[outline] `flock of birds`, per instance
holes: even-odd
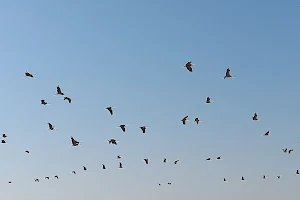
[[[56,90],[56,94],[54,95],[60,95],[65,97],[62,99],[68,101],[68,103],[72,103],[72,99],[69,97],[65,96],[65,95],[62,91],[59,85],[57,85]],[[193,72],[193,68],[194,64],[190,61],[183,66],[190,72]],[[221,77],[224,79],[231,78],[235,78],[237,77],[231,75],[230,70],[228,67],[227,69],[224,77]],[[80,142],[75,139],[72,136],[70,137],[72,146],[79,146]],[[115,114],[113,110],[115,107],[110,106],[105,108],[109,113],[111,116]],[[108,140],[109,145],[110,144],[117,145],[118,140],[112,138]],[[186,116],[181,119],[182,124],[186,126],[186,121],[189,121],[189,116]],[[126,132],[126,129],[127,125],[123,124],[122,124],[117,127],[119,128],[124,132]],[[143,134],[145,134],[148,127],[144,125],[139,127],[141,130]],[[285,148],[281,150],[285,153],[292,154],[290,153],[294,150],[292,149]],[[32,78],[36,75],[28,72],[25,72],[25,76],[23,77],[28,77]],[[53,131],[56,127],[49,122],[48,121],[48,126],[49,130]],[[254,113],[252,117],[253,122],[254,121],[259,121],[257,113]],[[208,104],[214,103],[209,96],[208,98],[207,96],[205,103]],[[6,143],[5,137],[6,138],[8,137],[7,136],[4,132],[2,135],[2,139],[1,143]],[[46,105],[50,104],[44,99],[41,99],[40,102],[42,105]],[[199,122],[202,122],[197,116],[194,120],[195,124],[199,124]],[[149,159],[147,158],[142,159],[144,160],[145,164],[149,165]],[[122,162],[119,162],[119,169],[123,169],[123,165]],[[269,136],[271,131],[267,131],[267,132],[263,134],[265,136]],[[102,169],[104,170],[106,169],[106,165],[102,163]],[[40,178],[35,178],[34,181],[36,182],[40,182]],[[167,162],[167,158],[164,158],[161,162],[166,163]],[[60,176],[56,175],[52,177],[59,180],[59,177]],[[216,160],[221,160],[221,156],[217,156]],[[83,170],[86,171],[88,167],[84,166],[83,165]],[[266,175],[262,175],[262,179],[267,179]],[[44,179],[49,180],[50,178],[49,176],[45,176]],[[172,163],[177,164],[178,164],[179,160],[176,160]],[[296,170],[296,175],[300,175],[299,170]],[[243,177],[242,175],[240,180],[245,181],[244,175]],[[209,157],[205,159],[208,161],[213,160]],[[76,171],[72,170],[74,171],[71,171],[72,174],[76,175]],[[121,155],[117,155],[117,159],[121,159]],[[227,178],[223,178],[223,182],[227,182]],[[277,179],[279,179],[282,177],[278,174]],[[24,153],[30,153],[27,149]],[[166,184],[170,185],[173,183],[169,182]],[[157,184],[160,186],[163,184],[159,183]],[[13,182],[9,181],[8,183],[10,184]]]

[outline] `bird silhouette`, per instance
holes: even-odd
[[[33,78],[35,75],[30,73],[26,71],[25,73],[25,77],[29,77]]]
[[[270,132],[268,131],[263,135],[265,136],[269,136],[270,134]]]
[[[6,141],[4,140],[2,140],[1,143],[6,143]]]
[[[121,162],[119,162],[119,168],[123,168],[123,166]]]
[[[282,149],[284,153],[287,153],[288,148],[287,150],[287,148],[283,149]]]
[[[72,101],[73,100],[69,97],[64,97],[64,100],[67,100],[70,104]]]
[[[39,179],[34,179],[35,182],[39,182]]]
[[[205,103],[207,104],[214,103],[212,102],[210,97],[208,97],[207,96],[206,101]]]
[[[83,170],[87,171],[86,170],[88,169],[84,166],[83,165]]]
[[[3,138],[6,138],[7,136],[4,132],[2,135]]]
[[[76,171],[72,171],[72,173],[76,175]]]
[[[212,159],[210,158],[205,159],[208,161],[209,161]]]
[[[255,114],[252,116],[252,118],[254,121],[258,120],[258,116],[257,113],[253,113]]]
[[[190,61],[186,63],[184,67],[188,69],[187,70],[190,72],[193,72],[192,65],[193,67],[192,61]]]
[[[245,180],[243,176],[242,175],[241,179],[243,182]]]
[[[230,72],[230,68],[227,68],[226,71],[226,75],[225,73],[224,79],[229,78],[233,78],[236,76],[232,76]]]
[[[184,125],[185,125],[187,120],[188,120],[188,116],[185,116],[185,117],[181,119],[181,120],[183,124]]]
[[[111,113],[109,114],[113,115],[113,110],[111,106],[104,108],[106,109]]]
[[[122,129],[123,133],[124,132],[126,131],[125,127],[127,126],[123,124],[118,126]]]
[[[296,170],[296,174],[299,175],[299,170]]]
[[[102,165],[102,169],[106,169],[106,167],[103,163]]]
[[[112,144],[117,145],[117,140],[113,139],[109,139],[111,140],[108,140],[109,144]]]
[[[146,131],[147,126],[141,126],[140,128],[142,131],[142,133],[145,133]]]
[[[77,142],[71,135],[71,138],[72,146],[78,146],[79,144],[78,140]]]
[[[57,91],[56,95],[64,95],[64,94],[61,89],[59,85],[57,87]]]
[[[57,179],[59,179],[59,177],[57,175],[53,176]]]
[[[163,160],[163,163],[166,163],[167,161],[167,159],[165,157]]]
[[[24,151],[29,154],[29,151],[28,150]]]
[[[42,105],[47,105],[49,103],[43,99],[41,100],[40,100]]]
[[[146,157],[144,160],[147,165],[148,163],[148,159]]]
[[[221,158],[222,157],[217,157],[217,160],[220,160]]]
[[[51,177],[46,177],[44,178],[49,180],[50,178]]]
[[[176,160],[175,159],[174,164],[177,164],[179,161],[180,160]]]
[[[55,127],[50,123],[48,123],[49,130],[54,130]]]
[[[293,151],[295,150],[291,149],[288,151],[289,154]]]

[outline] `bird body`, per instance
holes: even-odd
[[[148,159],[146,157],[144,160],[147,165],[148,163]]]
[[[184,67],[188,69],[187,70],[190,72],[193,72],[192,65],[193,67],[192,61],[190,61],[186,63]]]
[[[185,117],[181,119],[181,120],[183,124],[184,125],[185,125],[187,120],[188,120],[188,116],[185,116]]]
[[[57,87],[57,91],[56,95],[64,95],[64,94],[61,89],[59,85]]]
[[[54,130],[54,126],[50,123],[48,123],[49,130]]]
[[[73,100],[69,97],[64,97],[64,100],[67,100],[70,104],[72,101]]]
[[[71,135],[71,138],[72,146],[78,146],[79,144],[78,140],[77,142]]]

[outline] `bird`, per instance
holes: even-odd
[[[77,142],[71,135],[71,138],[72,146],[78,146],[79,144],[78,140]]]
[[[51,177],[46,177],[44,178],[49,180],[50,178]]]
[[[208,104],[213,103],[210,98],[211,97],[207,97],[206,100],[206,102],[204,103]]]
[[[25,77],[29,77],[33,78],[35,75],[30,73],[26,71],[25,73]]]
[[[57,85],[57,91],[56,95],[64,95],[64,94],[61,89],[59,85]]]
[[[241,179],[243,182],[245,180],[243,176],[242,175]]]
[[[166,183],[169,185],[171,185],[171,182]]]
[[[253,113],[255,114],[252,116],[252,118],[254,121],[258,120],[258,118],[257,113]]]
[[[282,177],[280,175],[276,177],[279,179]]]
[[[2,140],[1,143],[6,143],[6,141],[4,140]]]
[[[220,160],[221,159],[220,155],[218,158],[217,156],[217,160]]]
[[[210,158],[205,159],[208,161],[209,161],[212,159]]]
[[[109,139],[111,140],[108,140],[109,144],[113,144],[117,145],[117,140],[113,139]]]
[[[270,132],[268,131],[263,135],[265,136],[269,136]]]
[[[69,97],[64,97],[64,100],[68,100],[69,103],[71,103],[72,99]]]
[[[198,117],[196,117],[194,121],[196,124],[200,124],[198,123],[203,121],[200,121]]]
[[[86,172],[87,168],[84,166],[83,167],[83,168]]]
[[[146,157],[144,160],[147,165],[148,163],[148,159]]]
[[[117,159],[121,159],[121,156],[119,155],[118,154]]]
[[[103,163],[102,165],[102,169],[106,169],[106,167]]]
[[[141,126],[140,128],[142,131],[142,133],[145,133],[146,131],[147,126]]]
[[[235,78],[235,76],[232,76],[230,73],[230,68],[227,68],[226,73],[224,77],[224,79],[229,78]]]
[[[29,153],[29,151],[27,150],[24,152]]]
[[[109,111],[112,116],[113,114],[113,107],[109,106],[109,107],[104,108]]]
[[[300,174],[298,169],[297,171],[296,169],[296,174],[299,175]]]
[[[282,149],[284,153],[287,153],[288,148],[287,150],[287,148],[283,149]]]
[[[192,65],[193,67],[192,61],[190,61],[186,63],[184,67],[188,69],[187,70],[190,72],[193,72]]]
[[[76,171],[72,171],[72,173],[76,175]]]
[[[2,135],[3,138],[6,138],[7,136],[4,132]]]
[[[40,100],[42,105],[47,105],[49,103],[43,99],[41,100]]]
[[[181,119],[181,120],[183,124],[184,125],[185,125],[187,120],[188,120],[188,116],[185,116],[185,117]]]
[[[180,160],[176,160],[175,159],[174,164],[177,164],[179,161]]]
[[[223,180],[225,183],[227,181],[224,177]]]
[[[289,154],[293,151],[295,150],[291,149],[288,151]]]
[[[7,183],[11,184],[13,182],[10,181]]]
[[[57,179],[59,179],[59,177],[57,175],[53,176]]]
[[[122,124],[118,126],[123,130],[121,131],[125,132],[126,131],[125,127],[128,127],[126,125]]]
[[[160,185],[162,184],[158,183],[159,186],[162,186]]]
[[[263,175],[263,179],[266,179],[266,177],[267,176]]]
[[[163,160],[163,163],[166,163],[167,161],[167,159],[165,157]]]
[[[34,179],[35,182],[39,182],[39,179]]]
[[[48,123],[49,130],[54,130],[54,126],[50,123]]]
[[[123,166],[121,162],[119,162],[119,168],[123,168]]]

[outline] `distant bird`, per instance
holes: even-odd
[[[64,97],[64,100],[67,100],[70,104],[72,101],[73,100],[69,97]]]
[[[71,135],[71,138],[72,146],[78,146],[79,144],[78,140],[77,142]]]
[[[185,117],[181,119],[181,120],[183,124],[184,125],[185,125],[187,120],[188,120],[188,116],[185,116]]]
[[[3,138],[6,138],[7,136],[4,132],[2,135]]]
[[[57,91],[56,95],[64,95],[64,94],[61,89],[59,85],[57,87]]]
[[[171,182],[168,182],[168,185],[171,185]]]
[[[210,158],[205,159],[208,161],[209,161],[212,159]]]
[[[287,153],[288,148],[287,150],[287,148],[283,149],[282,149],[284,153]]]
[[[174,164],[177,164],[179,161],[180,160],[176,160],[175,159]]]
[[[113,108],[115,108],[110,106],[105,108],[105,109],[109,111],[112,116],[113,114]]]
[[[227,181],[224,177],[223,181],[226,182]]]
[[[186,63],[184,67],[187,68],[188,71],[192,72],[193,71],[192,66],[193,66],[192,61],[190,61]]]
[[[252,116],[252,118],[254,121],[258,120],[258,118],[257,113],[253,113],[255,114]]]
[[[1,143],[6,143],[6,141],[4,140],[2,140]]]
[[[243,182],[245,180],[243,176],[242,175],[241,179]]]
[[[108,140],[109,144],[113,144],[117,145],[117,140],[113,139],[109,139],[111,140]]]
[[[119,168],[123,168],[123,166],[121,162],[119,162]]]
[[[47,105],[49,103],[47,102],[43,99],[41,100],[40,100],[42,105]]]
[[[288,151],[289,154],[293,151],[295,150],[291,149]]]
[[[87,168],[84,166],[83,167],[83,168],[86,172]]]
[[[106,169],[106,167],[103,163],[102,165],[102,169]]]
[[[140,128],[142,131],[142,133],[145,133],[146,131],[147,126],[141,126]]]
[[[159,186],[162,186],[160,185],[162,184],[158,183]]]
[[[194,121],[196,124],[200,124],[198,123],[203,121],[200,121],[198,117],[197,118],[196,117]]]
[[[57,179],[59,179],[59,177],[57,175],[53,176]]]
[[[118,154],[117,159],[121,159],[121,156],[119,155]]]
[[[167,161],[167,159],[165,157],[163,160],[163,163],[166,163]]]
[[[39,179],[34,179],[35,182],[39,182]]]
[[[296,170],[296,174],[299,175],[299,170]]]
[[[72,173],[76,175],[76,171],[72,171]]]
[[[207,97],[206,100],[206,102],[204,103],[209,104],[214,102],[212,101],[211,101],[210,97]]]
[[[122,124],[123,125],[119,125],[119,126],[122,130],[124,133],[126,131],[125,127],[128,127],[126,125]]]
[[[30,73],[26,71],[25,73],[25,77],[29,77],[33,78],[35,75]]]
[[[267,176],[263,175],[263,179],[266,179],[266,177]]]
[[[269,136],[270,132],[268,131],[263,135],[265,136]]]
[[[282,177],[280,175],[276,177],[279,179]]]
[[[44,178],[49,180],[50,178],[51,177],[46,177]]]
[[[28,150],[24,151],[29,154],[29,151]]]
[[[11,184],[13,182],[10,181],[7,183]]]
[[[148,163],[148,159],[146,157],[144,160],[147,165]]]
[[[54,130],[55,127],[50,123],[48,123],[49,130]]]
[[[235,78],[235,76],[232,76],[230,73],[230,68],[227,68],[226,73],[224,77],[224,79],[229,78]]]
[[[217,160],[220,160],[221,158],[222,157],[217,157]]]

